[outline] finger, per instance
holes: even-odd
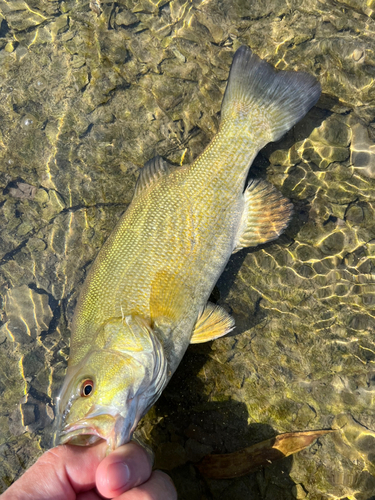
[[[170,477],[166,474],[157,470],[152,473],[148,481],[139,486],[132,489],[115,498],[114,500],[177,500],[177,493],[174,485]]]
[[[42,455],[30,469],[4,493],[2,500],[14,500],[23,499],[26,497],[35,500],[74,500],[77,493],[90,490],[95,486],[95,473],[99,464],[105,456],[107,447],[106,441],[91,447],[83,447],[67,445],[62,445],[52,449]]]
[[[118,448],[104,459],[100,464],[97,470],[96,477],[96,485],[100,494],[106,498],[112,498],[117,496],[126,491],[147,481],[151,474],[152,468],[150,459],[146,451],[138,444],[132,442]]]

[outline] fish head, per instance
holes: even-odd
[[[166,382],[167,365],[161,345],[147,324],[134,316],[106,323],[92,347],[77,365],[69,364],[63,387],[57,401],[54,444],[71,444],[85,446],[90,445],[102,439],[107,441],[109,450],[114,449],[130,440],[133,432],[139,420],[158,397]]]
[[[63,387],[58,401],[57,424],[61,431],[60,438],[60,444],[67,443],[78,445],[90,445],[101,439],[105,439],[112,450],[124,442],[130,440],[133,424],[136,420],[138,398],[134,398],[134,389],[141,384],[144,377],[144,370],[142,366],[134,366],[134,360],[130,357],[116,353],[94,350],[81,362],[79,367],[69,367]]]

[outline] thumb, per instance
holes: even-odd
[[[120,494],[146,482],[150,477],[152,470],[152,465],[150,457],[144,449],[144,448],[133,442],[131,442],[118,448],[107,456],[99,465],[96,474],[96,485],[100,494],[106,498],[111,498],[119,496]]]

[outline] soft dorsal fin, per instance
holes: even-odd
[[[145,189],[146,189],[162,176],[169,173],[170,169],[168,165],[161,157],[157,155],[145,163],[144,167],[140,170],[140,174],[137,181],[135,189],[134,198]]]
[[[275,187],[263,180],[251,180],[244,194],[245,201],[245,205],[241,221],[235,242],[235,246],[233,253],[243,248],[254,246],[274,240],[282,233],[287,226],[291,218],[293,210],[293,206]]]
[[[210,341],[223,336],[233,330],[235,326],[233,318],[221,307],[211,303],[208,303],[197,321],[190,343],[202,343],[208,341]]]

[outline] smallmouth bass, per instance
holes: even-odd
[[[292,205],[271,185],[263,181],[251,181],[245,186],[248,171],[258,151],[269,142],[277,140],[307,113],[320,97],[320,85],[312,75],[299,72],[276,71],[243,45],[236,51],[222,105],[220,130],[201,155],[190,166],[172,167],[158,157],[149,161],[141,170],[132,202],[100,251],[89,272],[80,294],[73,319],[69,362],[66,376],[57,405],[56,436],[62,443],[89,445],[100,439],[107,441],[110,450],[129,441],[140,419],[158,398],[181,360],[189,344],[212,340],[228,333],[234,326],[233,320],[221,307],[206,303],[213,288],[233,252],[276,239],[286,227],[291,217]]]

